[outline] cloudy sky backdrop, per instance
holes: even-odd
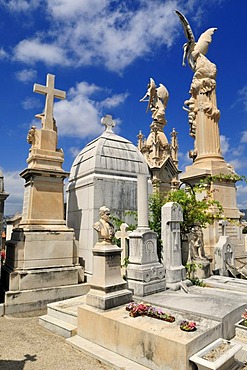
[[[182,108],[184,101],[190,97],[188,93],[193,73],[188,67],[182,67],[182,46],[186,41],[179,19],[174,13],[174,9],[178,9],[186,15],[197,39],[207,28],[217,27],[207,55],[218,67],[217,87],[218,107],[221,111],[220,127],[222,150],[226,161],[232,164],[239,175],[247,175],[247,57],[246,26],[247,0],[241,0],[126,0],[0,0],[0,63],[1,69],[0,166],[5,178],[5,189],[10,195],[6,202],[5,213],[12,214],[22,210],[23,181],[17,174],[26,167],[29,145],[26,141],[27,133],[31,125],[39,126],[39,121],[34,116],[44,110],[45,96],[33,92],[33,83],[45,85],[47,73],[55,74],[55,87],[66,91],[68,99],[55,102],[54,113],[57,122],[59,138],[59,147],[63,148],[65,156],[64,169],[69,171],[76,155],[91,140],[101,134],[103,129],[99,120],[106,114],[111,114],[117,123],[116,132],[136,144],[137,140],[136,136],[141,129],[147,137],[152,115],[146,113],[146,104],[138,102],[146,91],[146,87],[150,77],[166,86],[170,94],[166,112],[167,122],[165,133],[169,139],[173,126],[179,134],[179,166],[182,171],[190,162],[188,152],[193,146],[193,141],[189,134],[189,127],[186,113]],[[238,183],[238,204],[240,208],[247,208],[247,188],[245,183]]]

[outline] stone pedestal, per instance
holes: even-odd
[[[193,278],[201,280],[204,279],[209,278],[211,274],[210,263],[210,261],[206,259],[204,261],[204,259],[202,260],[196,260],[192,262],[195,263],[195,270],[192,275],[193,275]]]
[[[103,241],[104,242],[97,242],[93,249],[93,277],[90,284],[91,288],[86,297],[86,304],[104,310],[122,305],[131,301],[132,297],[131,292],[127,288],[127,283],[121,278],[121,253],[122,249],[112,244]]]
[[[133,290],[134,294],[138,296],[144,296],[158,292],[166,289],[165,270],[164,266],[158,261],[157,250],[157,234],[149,230],[143,231],[137,229],[129,235],[129,263],[127,269],[127,280],[129,289]]]

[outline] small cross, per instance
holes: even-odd
[[[44,115],[44,124],[43,128],[50,130],[53,130],[53,116],[54,98],[65,99],[66,97],[66,92],[61,90],[55,89],[55,76],[47,73],[46,86],[40,85],[35,83],[33,89],[34,92],[39,93],[46,95],[46,99]]]
[[[117,231],[115,234],[115,236],[116,238],[121,240],[121,244],[122,254],[121,252],[122,256],[121,257],[122,261],[126,258],[128,257],[128,252],[126,243],[126,239],[129,239],[129,233],[130,235],[131,231],[126,231],[127,227],[128,229],[128,224],[124,223],[122,223],[120,227],[120,231]]]
[[[219,224],[222,226],[222,236],[226,236],[226,231],[228,223],[228,221],[226,220],[220,220]]]
[[[108,132],[113,132],[112,129],[114,126],[115,128],[115,121],[113,120],[111,115],[108,115],[104,116],[101,120],[101,124],[105,126],[106,127],[105,131]]]

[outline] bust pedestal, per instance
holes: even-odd
[[[113,244],[104,241],[96,243],[93,249],[93,276],[91,282],[90,281],[91,288],[86,297],[86,304],[100,309],[104,310],[119,306],[130,302],[132,298],[132,294],[127,288],[127,284],[121,276],[121,253],[122,249]]]

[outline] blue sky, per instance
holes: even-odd
[[[189,89],[193,73],[189,67],[182,67],[182,46],[186,41],[180,21],[174,13],[176,8],[185,14],[197,39],[207,28],[217,27],[207,57],[217,65],[217,95],[218,107],[221,111],[220,128],[222,148],[225,160],[233,165],[238,174],[247,176],[247,59],[246,24],[247,0],[114,0],[0,0],[0,63],[1,69],[0,166],[5,178],[5,191],[10,193],[5,206],[5,214],[12,214],[22,210],[23,181],[17,174],[26,167],[29,145],[26,140],[27,133],[31,125],[40,125],[34,116],[44,110],[45,96],[33,92],[33,83],[45,85],[47,72],[56,75],[55,87],[67,92],[67,100],[55,102],[54,113],[57,122],[59,138],[59,147],[63,147],[65,158],[63,168],[68,172],[76,155],[86,144],[101,133],[103,129],[99,120],[106,114],[111,114],[117,122],[117,133],[137,144],[136,136],[141,129],[146,137],[151,123],[151,113],[146,114],[146,104],[138,102],[145,93],[150,76],[154,79],[157,85],[161,83],[165,85],[170,95],[166,111],[167,124],[165,128],[165,134],[169,139],[173,126],[178,131],[179,147],[179,167],[182,171],[191,162],[187,153],[193,146],[193,140],[189,135],[189,127],[186,113],[182,108],[184,101],[189,98]],[[247,208],[247,186],[243,183],[238,184],[238,204],[240,208]]]

